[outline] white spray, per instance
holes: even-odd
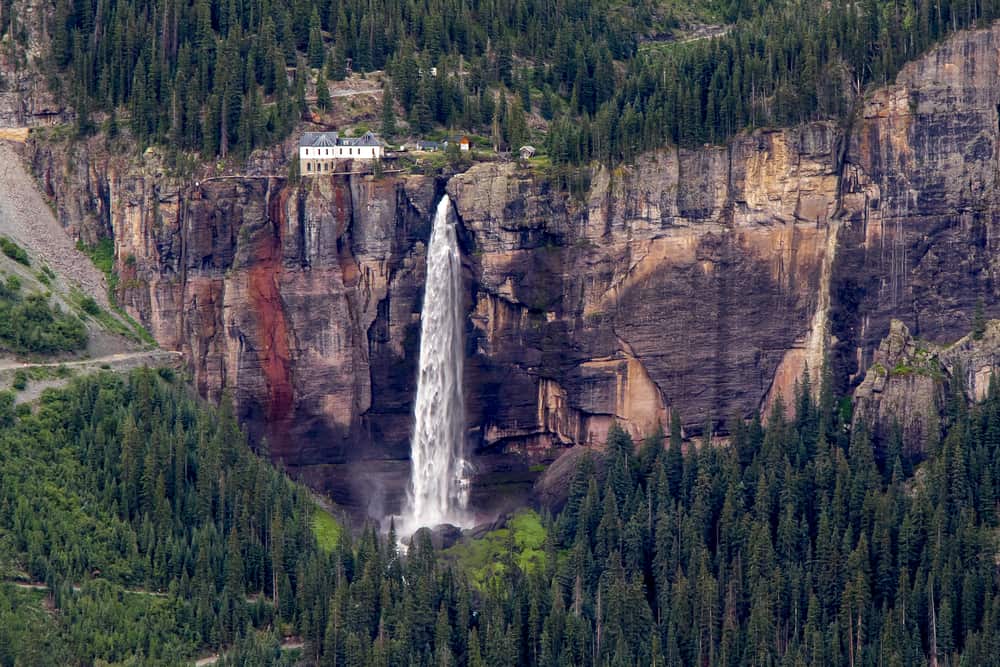
[[[445,194],[438,204],[428,248],[425,290],[421,319],[421,335],[418,384],[414,415],[414,429],[411,446],[412,467],[407,509],[403,518],[403,532],[411,532],[422,526],[433,526],[444,523],[459,525],[467,523],[466,509],[468,498],[468,463],[464,460],[465,426],[465,408],[462,384],[464,351],[463,346],[464,323],[461,282],[461,259],[449,197]]]

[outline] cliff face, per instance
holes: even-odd
[[[52,6],[44,0],[21,0],[0,10],[1,14],[5,9],[10,12],[12,30],[5,35],[0,35],[0,128],[19,127],[49,124],[65,120],[67,113],[58,95],[47,87],[45,53],[49,38],[47,27],[52,19]],[[17,38],[12,39],[12,32]]]
[[[575,201],[514,166],[481,165],[450,182],[460,214],[476,238],[479,276],[474,316],[485,386],[517,386],[509,395],[521,400],[488,400],[477,416],[490,442],[599,441],[612,415],[644,433],[670,407],[677,407],[689,429],[768,406],[778,393],[788,396],[807,365],[815,379],[827,351],[840,391],[862,380],[893,317],[908,325],[914,336],[942,345],[968,333],[976,300],[983,299],[987,316],[997,315],[997,179],[1000,96],[1000,27],[958,34],[903,70],[896,84],[869,96],[849,130],[825,123],[740,137],[726,147],[652,154],[631,167],[598,173],[587,200]]]
[[[138,159],[110,158],[94,143],[73,148],[43,140],[30,141],[26,152],[65,225],[84,239],[113,235],[121,280],[120,297],[166,347],[183,350],[199,390],[213,399],[230,390],[250,430],[268,439],[272,455],[343,502],[369,499],[374,513],[396,502],[405,478],[427,240],[434,203],[444,189],[452,195],[461,224],[467,274],[469,431],[483,471],[509,468],[516,452],[543,458],[557,445],[601,441],[613,417],[641,436],[676,407],[690,432],[768,407],[777,395],[788,395],[806,367],[815,377],[827,352],[840,389],[848,389],[863,378],[894,317],[928,343],[948,343],[968,333],[975,303],[982,298],[988,316],[997,316],[997,181],[1000,87],[1000,27],[957,35],[902,71],[896,84],[869,96],[849,132],[829,122],[742,136],[726,147],[656,152],[627,167],[596,171],[588,195],[578,198],[557,188],[542,171],[507,163],[482,163],[444,182],[417,176],[340,176],[306,179],[300,188],[275,177],[174,180],[164,175],[152,153]]]
[[[197,390],[214,401],[228,391],[252,436],[266,442],[272,457],[343,503],[353,504],[373,497],[372,489],[384,489],[396,503],[408,473],[408,439],[419,333],[419,308],[424,276],[424,249],[438,187],[433,179],[416,176],[377,179],[360,175],[307,179],[297,186],[275,177],[225,177],[183,181],[165,176],[153,151],[139,162],[111,156],[97,139],[75,147],[34,140],[26,147],[42,186],[56,203],[63,224],[87,241],[106,234],[114,237],[119,279],[118,298],[165,347],[183,352]]]
[[[159,211],[135,211],[136,245],[119,244],[119,251],[136,255],[134,278],[126,269],[123,299],[149,322],[157,339],[186,353],[199,391],[214,398],[229,389],[250,432],[268,439],[271,455],[345,502],[368,496],[373,485],[398,490],[405,479],[411,397],[414,393],[418,305],[423,281],[422,238],[426,238],[436,185],[428,179],[382,180],[354,176],[310,180],[303,188],[289,187],[278,179],[229,179],[205,183],[183,193],[174,207],[161,205]],[[155,229],[151,245],[141,232]]]
[[[631,168],[598,172],[586,201],[574,201],[531,172],[513,165],[481,165],[449,181],[459,214],[477,244],[472,252],[478,278],[473,316],[478,374],[475,384],[485,388],[476,416],[487,443],[601,442],[613,417],[623,420],[637,436],[648,433],[676,407],[689,428],[756,410],[773,390],[788,391],[809,360],[817,371],[822,362],[823,339],[811,336],[814,319],[822,325],[839,222],[835,221],[837,133],[832,125],[820,124],[782,133],[762,133],[742,139],[729,148],[689,152],[666,151],[648,156]]]

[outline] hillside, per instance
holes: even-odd
[[[14,621],[0,624],[0,661],[4,664],[60,665],[92,663],[178,665],[211,648],[229,647],[258,628],[293,625],[306,604],[302,572],[315,572],[325,557],[311,529],[316,508],[307,493],[251,454],[228,409],[217,413],[195,402],[169,369],[136,371],[124,378],[107,373],[75,379],[67,389],[47,391],[36,405],[14,407],[7,391],[0,395],[0,525],[0,616]],[[36,627],[24,622],[32,616],[44,622]]]
[[[199,405],[168,375],[145,370],[123,380],[106,374],[77,381],[68,390],[46,394],[35,411],[0,409],[0,562],[6,577],[39,584],[0,583],[0,660],[5,664],[177,664],[213,647],[225,650],[219,664],[292,664],[275,631],[300,635],[303,663],[338,667],[362,664],[537,665],[780,664],[919,664],[929,656],[940,664],[992,664],[1000,649],[997,517],[1000,483],[1000,400],[995,384],[983,403],[967,410],[962,394],[949,397],[953,417],[943,440],[933,441],[926,459],[897,450],[876,458],[864,422],[851,429],[826,385],[814,403],[807,388],[795,396],[793,421],[778,404],[763,427],[758,419],[735,427],[728,447],[708,441],[683,453],[679,419],[674,417],[668,444],[661,431],[637,446],[624,431],[612,427],[603,453],[583,457],[556,515],[522,514],[480,538],[438,553],[428,530],[417,533],[403,557],[392,530],[383,538],[367,527],[355,541],[346,533],[324,549],[309,528],[315,509],[304,492],[249,453],[225,404],[219,413]]]
[[[298,664],[326,666],[929,665],[997,664],[1000,644],[1000,152],[1000,1],[600,0],[345,0],[0,0],[0,579],[0,664]],[[454,225],[451,301],[465,418],[459,447],[470,462],[469,530],[446,526],[398,537],[391,519],[405,507],[433,219]],[[302,130],[378,131],[390,141],[471,135],[473,151],[397,155],[331,172],[301,174],[294,154]],[[539,151],[528,159],[508,155],[529,140]]]
[[[699,0],[685,4],[663,0],[572,2],[435,0],[417,4],[395,0],[300,0],[289,5],[261,0],[251,2],[124,0],[106,5],[98,0],[4,0],[0,36],[6,40],[10,117],[72,119],[77,135],[128,130],[140,145],[159,144],[169,148],[172,162],[184,163],[178,152],[242,159],[287,137],[303,118],[321,119],[334,104],[326,85],[353,73],[387,72],[381,124],[387,135],[418,136],[439,128],[479,134],[503,151],[529,141],[546,146],[555,164],[620,163],[667,144],[689,147],[723,142],[743,130],[823,119],[845,122],[857,112],[865,93],[892,80],[901,68],[953,31],[984,26],[1000,15],[999,3],[941,0],[932,4],[921,0],[807,3],[797,1]]]
[[[137,351],[150,341],[147,335],[125,315],[114,308],[109,300],[108,279],[83,250],[89,249],[84,245],[75,246],[41,195],[34,180],[26,171],[21,156],[5,141],[0,141],[0,243],[4,246],[0,259],[0,274],[6,282],[0,297],[5,323],[0,329],[0,363],[12,356],[30,359],[100,357],[116,353]]]

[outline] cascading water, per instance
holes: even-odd
[[[426,283],[422,310],[418,384],[414,415],[414,429],[411,446],[412,467],[407,509],[403,517],[403,530],[411,532],[422,526],[433,526],[444,523],[461,525],[467,522],[466,508],[468,497],[468,463],[464,460],[465,410],[462,384],[464,323],[461,284],[461,258],[458,247],[455,222],[449,198],[446,194],[437,205],[427,255]]]

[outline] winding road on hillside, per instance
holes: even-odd
[[[178,352],[157,349],[144,351],[118,353],[95,358],[75,360],[47,362],[25,362],[12,359],[6,359],[0,358],[0,371],[23,369],[53,367],[61,367],[80,368],[94,366],[109,366],[111,370],[126,370],[144,365],[160,365],[180,360],[182,355]]]

